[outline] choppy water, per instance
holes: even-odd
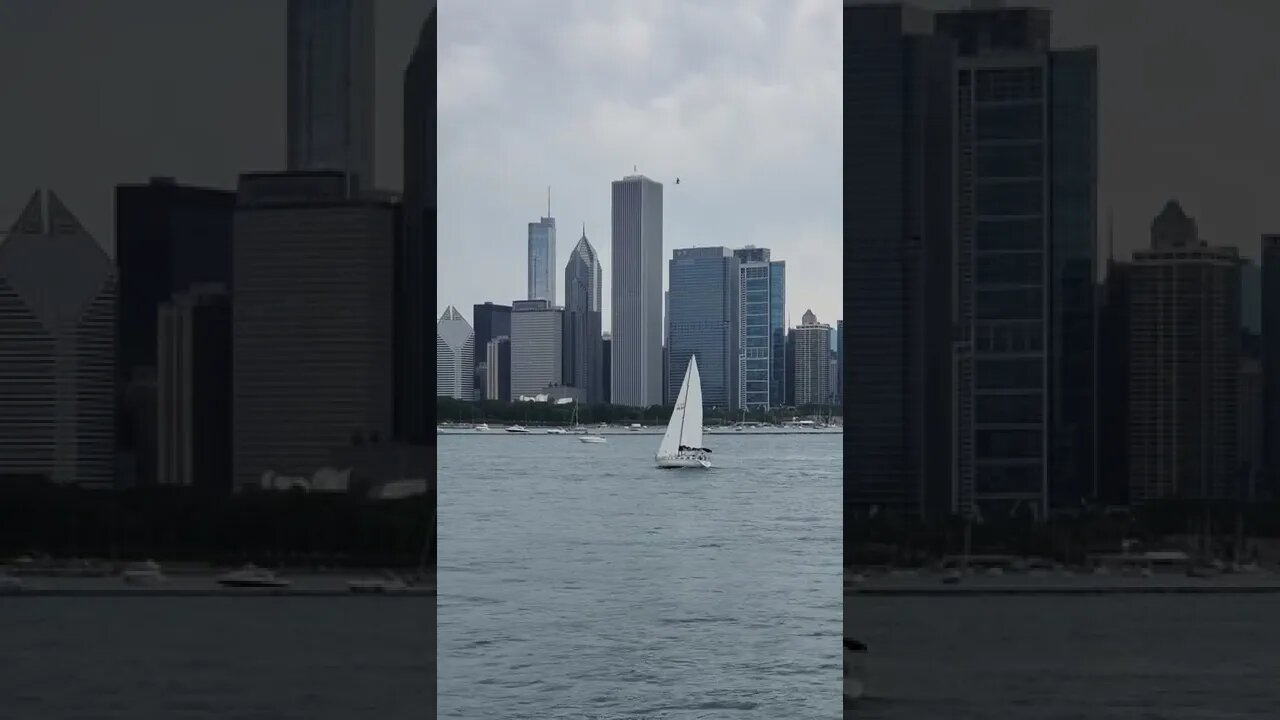
[[[157,596],[112,598],[0,597],[0,718],[18,720],[128,720],[158,718],[169,720],[325,720],[416,718],[432,717],[435,675],[432,597],[239,598],[189,598]]]
[[[717,468],[707,472],[659,470],[652,465],[657,436],[615,435],[604,445],[581,444],[573,436],[458,436],[438,437],[439,631],[438,707],[440,718],[638,718],[774,718],[831,720],[841,714],[841,452],[839,436],[710,436]]]
[[[1010,718],[1020,720],[1194,720],[1280,717],[1280,602],[1275,595],[1109,595],[1069,597],[849,597],[846,606],[845,628],[871,648],[866,658],[868,696],[845,717],[908,720]]]

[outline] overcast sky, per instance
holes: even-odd
[[[788,262],[791,322],[810,304],[824,322],[839,317],[840,73],[838,0],[759,2],[486,0],[442,0],[440,26],[440,217],[441,305],[452,302],[468,313],[476,299],[510,300],[524,295],[525,225],[543,213],[548,183],[561,232],[557,263],[562,266],[582,224],[608,266],[609,182],[638,168],[666,185],[665,246],[767,244]],[[231,188],[239,171],[280,167],[284,159],[284,1],[275,0],[0,0],[0,225],[8,225],[35,187],[53,187],[102,243],[111,248],[113,185],[162,173],[186,182]],[[1149,223],[1168,197],[1179,199],[1207,239],[1257,255],[1259,233],[1280,230],[1279,56],[1272,33],[1280,24],[1280,4],[1271,0],[1035,0],[1053,10],[1056,45],[1098,45],[1101,65],[1101,225],[1112,207],[1120,255],[1147,244]],[[427,5],[420,0],[378,0],[376,178],[385,188],[401,187],[401,82]],[[922,0],[921,5],[957,7],[958,1]]]
[[[483,3],[443,2],[439,18],[439,226],[437,313],[451,303],[469,317],[472,304],[489,300],[506,303],[526,296],[527,223],[546,213],[547,186],[551,186],[551,213],[557,223],[557,302],[563,302],[563,267],[584,228],[604,267],[604,325],[608,328],[611,306],[610,182],[637,171],[664,184],[664,273],[673,248],[720,245],[768,247],[787,264],[787,308],[795,324],[807,307],[834,326],[842,306],[841,69],[840,3],[829,0],[646,0],[642,2],[604,2],[600,0],[492,0]]]

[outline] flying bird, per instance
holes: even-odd
[[[675,185],[676,184],[680,184],[680,179],[681,178],[677,177]]]

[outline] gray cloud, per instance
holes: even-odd
[[[442,3],[440,10],[439,88],[439,229],[438,312],[451,303],[468,315],[474,302],[515,300],[526,294],[525,225],[544,213],[548,184],[558,228],[557,263],[563,265],[584,224],[608,274],[610,268],[609,183],[637,169],[665,185],[664,256],[674,248],[698,245],[767,246],[788,263],[788,307],[795,323],[806,307],[834,325],[842,304],[842,97],[840,4],[826,0],[780,0],[644,3],[509,0],[483,3]],[[606,282],[606,326],[610,307]]]

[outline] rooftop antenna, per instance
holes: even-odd
[[[551,216],[551,189],[548,185],[547,194],[547,217],[550,218]]]
[[[636,165],[633,165],[633,172],[638,172],[637,167]]]
[[[1114,265],[1114,217],[1113,208],[1108,208],[1108,267]]]

